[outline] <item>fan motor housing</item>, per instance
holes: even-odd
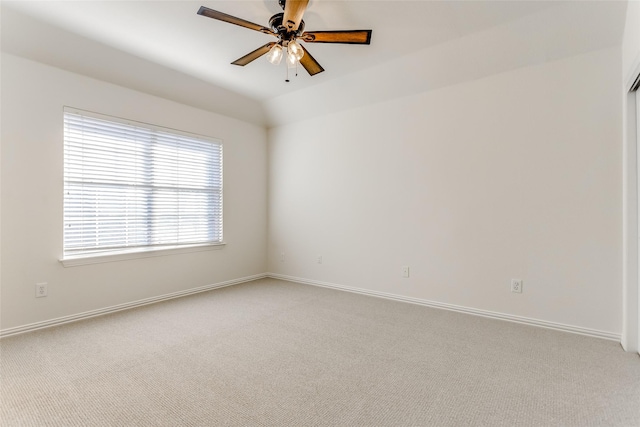
[[[269,25],[272,30],[279,36],[285,40],[289,40],[296,37],[301,35],[303,33],[305,24],[303,19],[300,23],[297,31],[293,32],[288,32],[285,26],[283,25],[284,13],[279,13],[272,16],[269,20]]]

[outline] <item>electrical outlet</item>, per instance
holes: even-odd
[[[323,263],[323,259],[321,255],[317,257],[317,262],[318,264],[322,264]]]
[[[35,297],[37,298],[42,297],[46,297],[48,294],[47,283],[37,283],[35,289]]]
[[[401,269],[401,274],[403,278],[408,278],[409,276],[409,266],[402,266]]]
[[[523,289],[523,280],[519,279],[512,279],[511,282],[511,292],[516,293],[522,293]]]

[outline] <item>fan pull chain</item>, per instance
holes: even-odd
[[[284,68],[286,68],[286,77],[285,82],[288,82],[286,83],[290,82],[289,77],[289,71],[288,73],[289,68],[288,66]]]

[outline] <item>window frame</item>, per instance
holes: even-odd
[[[219,170],[220,186],[219,190],[220,198],[220,211],[219,215],[220,227],[220,240],[203,242],[185,243],[171,243],[159,245],[152,244],[148,245],[124,247],[113,249],[96,249],[90,252],[73,254],[65,253],[65,233],[64,229],[66,218],[66,195],[63,194],[62,213],[63,222],[62,227],[62,240],[63,246],[62,255],[59,260],[64,267],[126,260],[170,255],[184,253],[197,252],[217,249],[221,249],[227,244],[224,240],[224,155],[224,145],[222,139],[147,123],[89,111],[67,106],[62,108],[63,138],[63,189],[67,189],[66,160],[67,154],[65,121],[66,113],[77,114],[88,117],[120,124],[133,126],[156,132],[167,133],[190,138],[194,138],[200,141],[209,142],[219,146]]]

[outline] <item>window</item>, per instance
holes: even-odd
[[[190,246],[222,243],[222,143],[217,140],[141,123],[65,108],[64,115],[64,259],[110,254],[118,254]]]

